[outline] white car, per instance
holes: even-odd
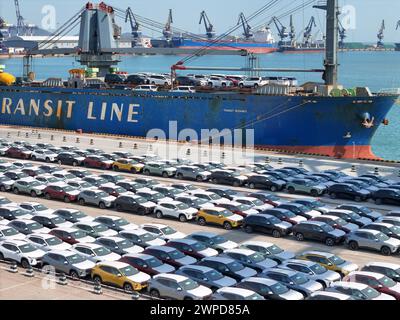
[[[143,224],[139,227],[147,231],[156,235],[162,239],[166,240],[177,239],[181,239],[187,236],[185,234],[174,229],[166,225],[160,224],[150,223],[146,223],[148,224]]]
[[[194,87],[190,86],[179,86],[177,87],[174,89],[169,91],[171,92],[176,93],[186,92],[184,93],[195,93],[196,91]]]
[[[158,87],[154,85],[138,85],[140,86],[136,86],[133,90],[134,91],[141,91],[156,92],[158,91]]]
[[[13,185],[15,181],[10,179],[8,177],[1,174],[0,175],[0,191],[4,192],[7,191],[11,190]]]
[[[260,212],[270,209],[272,209],[275,207],[269,204],[266,204],[262,201],[256,198],[250,197],[234,197],[234,201],[247,205],[249,205],[251,208],[256,210]]]
[[[231,202],[229,199],[225,198],[222,197],[217,194],[212,192],[202,191],[190,191],[189,194],[198,198],[204,199],[217,206],[218,206],[218,204],[226,203],[230,203]]]
[[[225,287],[218,289],[213,295],[213,300],[265,300],[264,298],[255,292],[254,291],[242,288],[230,287]]]
[[[76,176],[71,173],[67,171],[58,171],[51,174],[53,175],[53,176],[67,182],[70,180],[76,180]]]
[[[187,204],[177,201],[170,202],[164,202],[160,203],[156,206],[154,211],[156,215],[156,217],[160,219],[164,217],[164,216],[169,217],[173,217],[178,219],[182,222],[186,222],[186,221],[194,219],[198,211],[197,209],[189,207]]]
[[[21,264],[24,268],[28,268],[30,266],[35,266],[41,263],[41,259],[42,259],[45,253],[44,251],[37,248],[27,241],[23,240],[6,240],[0,244],[0,260],[9,260],[14,261]]]
[[[35,202],[24,202],[19,205],[19,206],[24,209],[30,211],[32,215],[39,214],[53,214],[54,212],[54,210],[48,208],[42,204]]]
[[[395,298],[387,294],[381,293],[369,286],[365,284],[354,282],[337,281],[332,284],[325,290],[331,292],[336,292],[350,295],[354,297],[359,300],[395,300]]]
[[[4,225],[2,223],[3,219],[1,222],[0,220],[0,242],[6,240],[23,240],[25,239],[25,235],[17,231],[17,230],[10,226]],[[7,221],[8,220],[6,220],[3,221]]]
[[[97,187],[94,186],[88,182],[80,179],[75,179],[73,180],[69,180],[68,179],[67,184],[81,191],[84,190],[97,190]]]
[[[148,80],[149,84],[154,85],[168,86],[172,83],[170,78],[164,75],[161,75],[153,74],[149,76],[148,75]]]
[[[116,261],[120,259],[122,257],[118,254],[113,252],[107,248],[99,244],[95,243],[79,243],[72,246],[72,250],[75,251],[94,263],[96,263],[104,261]]]
[[[122,231],[131,230],[135,230],[139,228],[139,226],[133,223],[131,223],[125,219],[118,216],[108,215],[102,215],[104,216],[99,216],[94,219],[94,222],[102,223],[110,228],[119,232]]]
[[[165,245],[166,241],[157,237],[154,233],[151,233],[143,229],[139,228],[140,229],[122,231],[118,234],[122,237],[132,242],[137,245],[144,247],[153,246],[160,246]]]
[[[73,227],[74,227],[81,230],[85,232],[89,235],[96,238],[99,237],[110,237],[115,236],[119,233],[118,232],[109,228],[105,225],[104,224],[93,221],[88,221],[90,222],[79,222],[74,224]]]
[[[224,78],[220,77],[212,76],[208,79],[208,86],[213,87],[231,87],[233,84],[233,82]]]
[[[26,236],[26,240],[31,243],[37,248],[44,251],[57,250],[69,250],[71,247],[71,245],[65,242],[64,242],[55,236],[50,234],[33,233]]]
[[[38,160],[47,162],[47,163],[51,162],[55,162],[57,157],[57,154],[52,151],[45,149],[41,149],[37,150],[34,150],[31,155],[31,159],[34,161]]]
[[[257,88],[268,84],[268,81],[261,77],[248,77],[241,81],[239,83],[239,87],[242,88]]]

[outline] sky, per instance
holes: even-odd
[[[195,33],[204,33],[204,26],[199,24],[200,12],[205,9],[218,34],[222,33],[237,23],[239,13],[243,12],[248,16],[272,0],[205,0],[199,1],[183,0],[109,0],[105,3],[124,9],[131,7],[135,13],[159,22],[165,23],[168,13],[168,9],[173,8],[174,26]],[[347,41],[358,42],[376,42],[376,35],[384,18],[386,27],[384,42],[400,42],[400,29],[396,31],[396,24],[400,17],[400,0],[339,0],[339,3],[346,11],[342,18],[348,30],[349,28]],[[28,23],[43,26],[43,21],[49,25],[61,25],[80,9],[87,2],[83,0],[20,0],[21,13]],[[311,16],[315,16],[317,23],[317,27],[313,32],[316,36],[324,27],[324,12],[319,10],[309,8],[304,10],[299,10],[294,16],[294,21],[299,34],[309,22]],[[272,16],[283,13],[287,9],[306,2],[308,0],[279,0],[275,6],[254,21],[253,25],[267,24]],[[16,23],[14,0],[0,0],[0,15],[9,23]],[[48,5],[55,7],[55,24],[50,22],[42,12],[50,9]],[[158,37],[160,33],[144,30],[145,34]],[[128,26],[120,19],[119,23],[125,31],[129,31]],[[284,25],[289,25],[288,17],[281,20]]]

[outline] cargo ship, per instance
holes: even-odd
[[[371,149],[371,140],[380,124],[388,124],[386,116],[399,98],[399,92],[371,93],[368,88],[345,89],[337,84],[337,49],[329,37],[336,38],[327,32],[327,42],[332,45],[333,50],[326,50],[324,78],[326,83],[308,83],[298,87],[293,87],[273,84],[247,90],[222,88],[181,93],[166,87],[157,92],[126,90],[116,88],[96,89],[85,87],[88,80],[77,72],[72,72],[69,81],[58,80],[35,84],[27,82],[17,86],[6,73],[0,74],[3,84],[0,88],[0,124],[82,131],[88,133],[112,134],[145,137],[155,130],[164,133],[157,138],[175,140],[187,140],[186,131],[202,138],[204,130],[217,130],[222,144],[225,139],[224,133],[239,129],[243,142],[247,139],[245,128],[254,131],[254,145],[279,151],[308,153],[341,158],[363,158],[376,159]],[[100,68],[108,68],[108,64],[116,64],[111,54],[100,53],[98,44],[112,42],[114,30],[112,12],[109,7],[89,5],[82,16],[80,39],[81,63],[97,63]],[[337,4],[336,0],[328,0],[328,26],[334,31],[334,21]],[[190,69],[179,62],[172,68],[174,72]],[[109,38],[100,40],[95,36]],[[97,21],[91,26],[89,21]]]

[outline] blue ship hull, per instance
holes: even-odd
[[[186,134],[178,136],[183,129],[191,129],[190,133],[198,135],[191,140],[200,140],[203,129],[216,129],[220,131],[226,129],[254,129],[254,145],[279,150],[305,152],[337,157],[358,158],[374,158],[370,146],[371,140],[377,129],[395,103],[397,96],[352,97],[319,97],[277,96],[231,93],[186,93],[154,92],[138,93],[115,90],[103,90],[21,87],[1,87],[0,92],[0,101],[1,105],[0,120],[1,124],[72,130],[80,129],[88,133],[103,133],[146,137],[151,129],[159,129],[165,132],[165,136],[158,135],[159,139],[186,140]],[[362,124],[366,117],[373,118],[374,126],[367,128]],[[170,126],[176,122],[177,129],[170,132]]]

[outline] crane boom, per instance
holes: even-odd
[[[377,37],[378,38],[377,45],[378,48],[383,48],[384,46],[383,40],[384,38],[385,22],[385,20],[382,20],[381,26],[378,32]]]
[[[17,22],[17,30],[18,34],[20,34],[24,32],[26,27],[25,24],[24,18],[22,16],[20,11],[19,0],[14,0],[16,12]]]
[[[290,30],[289,35],[292,46],[293,45],[295,41],[296,37],[296,33],[292,15],[290,15]]]
[[[204,23],[206,31],[206,36],[207,34],[208,39],[210,39],[214,38],[215,34],[214,27],[207,15],[205,11],[204,10],[201,12],[199,24],[202,24],[202,22]]]
[[[125,22],[126,24],[129,20],[131,28],[131,33],[133,38],[132,43],[132,47],[135,47],[139,38],[140,38],[140,33],[139,31],[140,25],[136,19],[131,8],[129,6],[126,11]]]
[[[247,20],[243,12],[241,13],[240,13],[237,25],[242,24],[244,32],[243,35],[244,35],[246,39],[251,39],[249,38],[253,37],[253,34],[251,30],[252,29]]]
[[[274,16],[268,24],[268,25],[274,24],[278,32],[279,38],[280,36],[280,41],[279,45],[283,44],[284,40],[289,36],[289,34],[286,29],[286,28],[277,17]],[[294,27],[293,28],[294,30]]]
[[[172,29],[173,17],[172,13],[172,9],[169,9],[169,13],[167,21],[164,28],[163,33],[164,36],[167,40],[171,40],[173,34]]]
[[[307,46],[310,44],[312,33],[313,27],[317,27],[314,16],[312,16],[306,28],[305,29],[303,36],[303,41],[306,46]]]
[[[340,37],[339,44],[339,48],[342,49],[344,48],[344,41],[346,38],[347,37],[346,30],[343,26],[339,19],[338,24],[339,28],[338,33],[339,31],[339,39]]]
[[[400,19],[397,23],[396,28],[397,31],[400,27]]]

